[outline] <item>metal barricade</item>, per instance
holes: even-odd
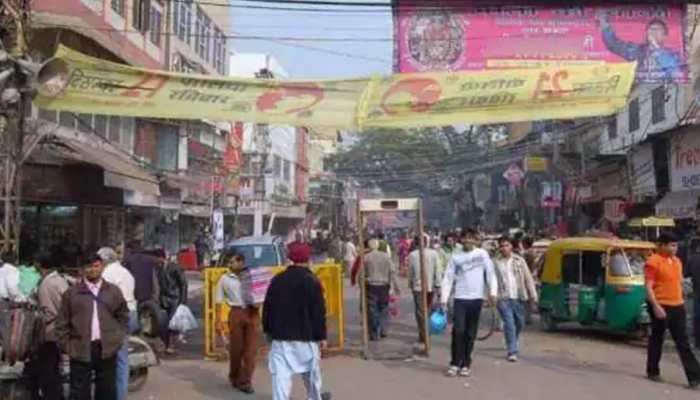
[[[324,290],[328,338],[328,351],[335,352],[343,350],[344,344],[344,330],[345,326],[344,315],[344,301],[342,273],[342,266],[334,263],[314,264],[311,269],[319,280]],[[206,268],[204,272],[205,283],[204,288],[204,320],[205,330],[204,353],[205,357],[211,359],[221,359],[227,357],[227,352],[215,329],[215,308],[214,297],[216,286],[220,278],[227,272],[227,268]],[[287,267],[275,267],[271,269],[275,275],[284,271]],[[223,314],[227,321],[229,309],[224,303]],[[260,343],[264,343],[261,332]],[[228,329],[228,323],[225,328]]]

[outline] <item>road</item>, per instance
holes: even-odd
[[[640,344],[597,331],[566,327],[556,333],[544,333],[533,327],[523,334],[521,361],[514,364],[504,361],[503,336],[499,333],[476,345],[472,378],[445,378],[443,373],[449,360],[449,336],[433,337],[433,350],[429,359],[409,358],[415,335],[411,298],[406,293],[400,300],[400,314],[393,324],[389,339],[372,349],[376,360],[368,361],[359,358],[359,322],[356,290],[348,288],[346,292],[346,307],[348,318],[346,352],[323,360],[324,389],[332,392],[335,399],[385,399],[420,400],[430,398],[456,399],[462,397],[501,400],[540,399],[565,400],[632,399],[697,399],[699,394],[685,388],[685,379],[678,359],[670,347],[665,353],[661,371],[667,383],[657,384],[644,380],[645,350]],[[231,399],[270,400],[270,380],[264,358],[260,358],[254,381],[256,395],[245,395],[231,389],[227,382],[227,363],[204,361],[201,355],[201,332],[193,335],[177,357],[163,361],[162,365],[152,369],[147,385],[139,392],[129,397],[135,400]],[[301,382],[296,380],[293,399],[305,399]],[[194,300],[194,309],[201,307],[201,301]]]

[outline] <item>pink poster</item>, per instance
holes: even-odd
[[[528,66],[537,67],[551,62],[581,63],[637,61],[637,81],[649,82],[660,81],[688,81],[687,58],[684,39],[685,5],[660,3],[664,5],[640,4],[633,5],[559,6],[536,5],[528,6],[487,6],[463,5],[438,7],[430,2],[413,0],[395,0],[395,63],[399,72],[496,69]]]

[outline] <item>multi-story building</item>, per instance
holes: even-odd
[[[259,235],[266,232],[273,217],[272,233],[285,234],[303,223],[306,213],[306,200],[309,170],[307,153],[309,133],[307,129],[281,125],[243,123],[243,166],[240,184],[241,196],[241,203],[238,210],[240,227],[236,232]],[[275,58],[268,54],[238,53],[231,56],[230,63],[230,76],[254,78],[287,78],[288,74]]]
[[[208,224],[212,189],[211,169],[197,170],[197,161],[213,166],[224,150],[229,126],[207,122],[144,119],[120,116],[78,114],[37,109],[33,111],[32,133],[41,136],[41,142],[32,155],[26,168],[23,181],[25,186],[24,236],[27,248],[48,248],[61,241],[74,241],[83,248],[108,244],[115,245],[135,239],[177,250],[195,237],[191,227]],[[32,56],[47,60],[60,44],[98,58],[148,68],[225,74],[227,70],[226,38],[223,32],[228,26],[228,17],[216,6],[160,0],[34,0],[32,4]]]

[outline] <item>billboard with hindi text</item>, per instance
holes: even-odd
[[[566,6],[560,5],[510,5],[488,6],[471,4],[467,1],[435,2],[412,0],[395,0],[394,12],[395,68],[397,72],[413,72],[473,70],[630,62],[637,62],[636,79],[643,82],[672,81],[683,82],[688,80],[687,57],[685,42],[685,4],[659,1],[660,5],[648,4],[607,4]]]

